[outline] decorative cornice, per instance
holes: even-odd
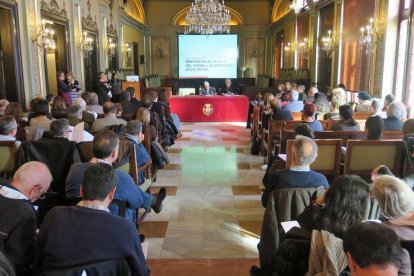
[[[82,17],[82,27],[86,29],[97,31],[98,29],[96,19],[96,15],[94,21],[91,15],[91,5],[90,0],[88,0],[87,3],[88,12],[88,16],[85,18],[86,17]]]
[[[146,30],[148,29],[148,26],[138,21],[127,13],[124,9],[119,9],[119,14],[120,22],[129,25],[129,26],[137,29]]]
[[[111,23],[111,25],[107,27],[107,35],[112,37],[116,37],[116,38],[118,37],[117,32],[116,26],[113,26]]]
[[[41,0],[41,10],[43,10],[47,13],[50,13],[54,15],[62,17],[67,18],[67,13],[65,7],[65,2],[63,2],[63,6],[62,10],[56,0],[51,0],[49,5],[45,0]]]

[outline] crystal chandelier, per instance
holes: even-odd
[[[365,53],[368,55],[372,53],[374,46],[374,30],[373,25],[374,21],[372,17],[370,20],[370,24],[365,27],[361,27],[361,35],[359,41],[360,48],[362,51],[365,46],[366,50]]]
[[[221,3],[217,0],[194,0],[191,9],[187,12],[186,19],[185,34],[194,33],[206,35],[210,35],[216,33],[230,33],[230,22],[231,18],[229,10],[225,8],[224,1]]]

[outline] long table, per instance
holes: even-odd
[[[172,112],[177,114],[182,122],[245,122],[248,112],[249,99],[243,95],[237,96],[173,96],[169,98],[169,104]]]

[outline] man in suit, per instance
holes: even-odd
[[[105,102],[110,100],[110,97],[109,92],[111,92],[111,88],[113,88],[109,85],[107,76],[104,72],[100,72],[98,75],[97,92],[99,103],[99,105],[103,105]]]
[[[231,79],[225,79],[225,84],[224,88],[223,88],[219,91],[220,95],[232,95],[237,94],[236,88],[232,85],[232,83]]]
[[[56,270],[103,262],[109,260],[126,260],[132,275],[138,275],[145,276],[149,274],[136,227],[132,222],[121,217],[112,215],[108,208],[111,202],[115,197],[115,192],[119,187],[117,174],[110,164],[103,162],[99,162],[90,166],[84,171],[80,192],[83,199],[77,206],[65,207],[56,207],[50,211],[40,229],[36,249],[35,274],[38,275],[51,270]]]
[[[216,89],[214,87],[210,87],[209,82],[207,81],[204,82],[204,88],[203,86],[200,90],[200,95],[208,96],[209,95],[215,95],[216,93]]]
[[[94,124],[92,126],[92,132],[97,132],[100,130],[113,125],[118,125],[123,124],[121,125],[126,125],[127,123],[126,121],[122,119],[118,119],[115,114],[115,107],[113,103],[109,101],[104,103],[103,107],[103,111],[106,117],[95,120]]]
[[[323,186],[324,188],[328,188],[328,182],[325,176],[310,169],[310,165],[314,162],[317,156],[317,146],[314,140],[307,137],[298,135],[295,140],[293,147],[292,164],[290,168],[286,170],[275,171],[271,173],[269,177],[263,179],[263,183],[265,187],[265,190],[262,196],[262,204],[265,208],[268,199],[274,189],[293,188],[309,188]]]

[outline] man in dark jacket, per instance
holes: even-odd
[[[120,104],[121,102],[123,113],[122,111],[123,117],[125,116],[131,119],[135,119],[137,111],[138,111],[138,106],[132,103],[131,100],[131,96],[129,92],[127,91],[123,91],[121,94],[121,99]]]
[[[149,275],[137,230],[134,224],[124,218],[112,215],[107,207],[114,198],[117,181],[117,174],[110,164],[102,163],[97,163],[92,165],[85,171],[82,182],[81,193],[84,199],[75,207],[57,207],[51,210],[40,229],[36,250],[35,273],[39,273],[101,262],[109,260],[127,260],[131,271],[131,275]]]
[[[103,105],[104,103],[110,99],[109,92],[111,92],[111,88],[113,88],[109,85],[107,76],[104,72],[100,72],[98,75],[97,92],[99,103],[99,105]]]
[[[17,275],[30,275],[30,267],[33,261],[37,225],[36,218],[36,212],[33,207],[32,203],[40,198],[48,189],[52,180],[52,176],[46,165],[40,162],[32,161],[21,166],[16,172],[10,184],[2,183],[0,187],[0,248],[15,267]]]
[[[310,169],[310,165],[314,162],[317,156],[317,146],[314,140],[307,137],[298,135],[295,140],[293,147],[293,158],[291,167],[286,170],[273,172],[268,179],[264,182],[265,190],[262,196],[262,205],[266,207],[267,200],[274,189],[291,188],[307,188],[323,186],[324,188],[328,188],[328,182],[325,176]]]

